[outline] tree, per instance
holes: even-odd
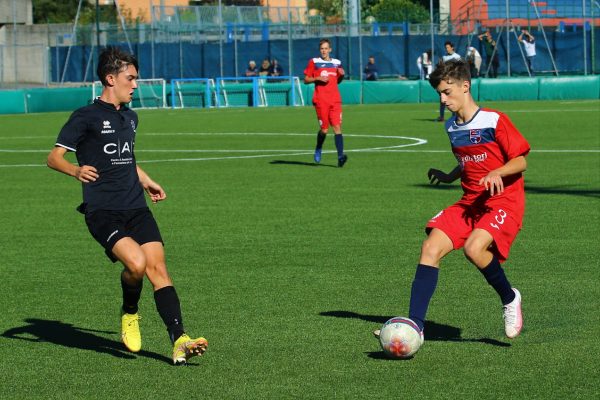
[[[423,6],[416,4],[409,0],[380,0],[377,4],[370,8],[370,14],[379,22],[399,22],[422,23],[429,21],[429,12]]]
[[[307,5],[309,9],[314,9],[319,10],[320,15],[327,21],[332,21],[336,22],[341,23],[343,18],[344,12],[344,0],[308,0]]]
[[[361,13],[363,21],[369,16],[373,16],[378,22],[402,22],[406,21],[414,23],[420,23],[429,21],[429,11],[421,4],[427,0],[361,0]],[[345,15],[345,7],[348,0],[308,0],[308,8],[319,10],[319,13],[326,21],[338,23],[342,23]]]
[[[72,23],[75,19],[80,0],[63,0],[59,1],[53,0],[32,0],[33,12],[33,22],[37,24],[40,23]],[[79,22],[83,25],[95,22],[96,14],[95,5],[86,0],[82,0]],[[114,5],[104,6],[99,7],[99,21],[115,23],[117,13]]]
[[[50,0],[32,0],[33,16],[33,23],[66,23],[71,22],[74,20],[79,2],[79,0],[64,0],[60,1]],[[82,4],[82,8],[91,8],[91,4],[87,1]]]

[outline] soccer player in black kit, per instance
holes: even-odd
[[[134,149],[138,115],[125,105],[130,102],[137,86],[138,62],[133,56],[116,48],[109,47],[102,52],[99,58],[97,73],[103,85],[102,93],[92,104],[76,110],[59,133],[55,146],[48,156],[47,163],[50,168],[71,176],[82,183],[84,201],[77,209],[85,215],[85,221],[92,236],[104,247],[106,255],[114,262],[120,261],[124,267],[121,277],[123,303],[121,312],[122,340],[129,351],[139,352],[141,348],[141,336],[139,326],[138,303],[142,290],[143,279],[145,275],[153,286],[156,307],[167,328],[173,347],[173,361],[175,365],[185,364],[190,357],[203,354],[209,343],[203,338],[192,339],[184,332],[179,299],[167,271],[162,238],[155,220],[146,203],[144,190],[154,204],[167,198],[164,189],[136,164]],[[74,165],[64,158],[68,151],[74,151],[79,165]]]

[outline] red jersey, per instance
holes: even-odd
[[[313,96],[313,103],[323,102],[326,103],[341,103],[341,98],[338,87],[338,70],[341,66],[341,61],[337,59],[324,60],[319,57],[310,59],[304,73],[308,77],[328,76],[330,81],[326,82],[315,81],[315,90]]]
[[[461,176],[461,183],[464,193],[462,200],[471,203],[477,199],[486,201],[490,196],[484,186],[479,184],[479,180],[484,177],[490,172],[505,165],[508,161],[519,156],[524,156],[529,153],[530,147],[528,143],[505,114],[489,109],[480,108],[471,120],[463,124],[457,124],[455,115],[446,122],[446,129],[451,142],[453,152],[462,169]],[[520,203],[515,205],[524,207],[524,181],[521,173],[503,178],[504,192],[499,195],[494,195],[494,200],[499,200],[503,197],[508,200]]]

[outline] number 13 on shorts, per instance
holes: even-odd
[[[490,222],[490,226],[498,230],[500,230],[500,228],[504,223],[508,214],[502,209],[499,209],[494,217],[495,222]]]

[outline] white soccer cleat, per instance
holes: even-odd
[[[518,336],[522,330],[523,322],[521,306],[521,296],[519,291],[515,288],[511,289],[515,292],[515,299],[510,303],[503,306],[503,315],[505,326],[505,333],[508,338],[514,338]]]

